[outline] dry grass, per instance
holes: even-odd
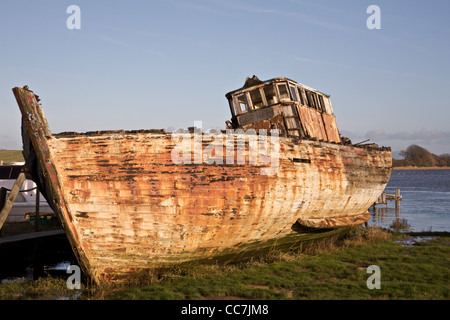
[[[24,160],[21,150],[0,150],[0,163],[2,160],[4,164],[11,162],[23,162]]]
[[[247,260],[239,262],[225,264],[219,263],[210,263],[203,264],[196,262],[192,262],[174,266],[158,270],[150,270],[143,272],[138,276],[124,283],[99,287],[91,292],[93,296],[104,298],[106,292],[111,293],[123,290],[123,288],[132,287],[141,287],[152,286],[178,280],[186,277],[194,279],[205,276],[218,275],[224,276],[233,274],[249,268],[261,268],[270,264],[281,262],[293,262],[304,257],[318,255],[327,252],[346,249],[369,243],[373,243],[391,238],[391,233],[384,229],[376,227],[367,228],[359,227],[355,227],[347,235],[337,235],[332,237],[319,240],[314,240],[306,242],[293,242],[290,247],[281,249],[275,245],[265,254],[253,257]]]
[[[447,266],[449,259],[448,234],[443,234],[437,241],[412,247],[404,247],[393,241],[398,235],[379,228],[355,228],[349,235],[294,245],[288,250],[279,250],[275,247],[267,254],[244,262],[231,265],[191,265],[181,266],[167,270],[163,275],[153,276],[152,285],[132,287],[117,291],[113,296],[104,297],[118,299],[296,299],[444,299],[448,299],[448,282],[449,270]],[[374,264],[382,269],[382,290],[369,290],[366,284],[368,278],[367,267]]]
[[[410,225],[408,224],[406,219],[396,219],[389,227],[394,230],[398,230],[396,231],[402,230],[409,231],[410,229]]]
[[[84,285],[81,298],[98,300],[114,297],[118,299],[200,299],[211,297],[237,297],[257,299],[276,298],[300,298],[304,293],[297,293],[299,285],[291,283],[295,277],[310,276],[312,280],[296,279],[304,286],[311,281],[320,281],[313,277],[324,278],[323,274],[318,277],[316,269],[325,274],[326,272],[339,274],[339,269],[328,271],[320,271],[330,260],[324,256],[336,254],[343,255],[347,249],[366,246],[371,243],[375,243],[392,238],[390,232],[379,228],[360,228],[352,229],[346,236],[339,236],[306,242],[293,242],[289,248],[285,246],[281,249],[274,245],[268,253],[253,257],[245,261],[227,264],[219,263],[205,263],[193,262],[158,270],[149,270],[141,273],[132,280],[125,283],[100,285]],[[57,299],[66,299],[71,297],[65,288],[65,283],[60,281],[42,280],[19,288],[14,284],[3,286],[3,298],[22,299],[27,296],[34,299],[40,295],[51,296]],[[337,268],[331,262],[329,268]],[[11,292],[14,288],[17,295]]]

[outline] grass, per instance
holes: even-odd
[[[396,239],[414,235],[393,233],[379,228],[357,228],[349,236],[318,241],[285,250],[274,250],[263,256],[244,262],[228,265],[192,263],[171,268],[157,273],[153,272],[144,275],[134,283],[96,287],[83,286],[80,299],[152,300],[219,299],[274,299],[285,300],[314,299],[318,300],[343,299],[357,300],[388,299],[449,299],[450,257],[450,233],[438,233],[433,240],[426,242],[417,242],[415,246],[409,247],[402,246]],[[72,297],[65,287],[65,281],[45,278],[36,283],[14,284],[0,284],[0,299],[35,299],[44,296],[57,296]],[[366,283],[371,274],[366,273],[369,265],[378,265],[381,272],[381,289],[368,290]]]
[[[399,231],[403,231],[401,230],[408,231],[410,230],[410,226],[407,222],[407,219],[401,219],[397,218],[396,220],[392,222],[392,223],[389,227],[394,230]]]
[[[0,150],[0,163],[2,160],[4,164],[11,162],[23,162],[24,160],[21,150]]]
[[[45,277],[34,281],[24,282],[8,283],[0,284],[0,300],[66,300],[78,298],[78,294],[82,292],[81,290],[71,290],[67,288],[66,280],[61,278]],[[87,288],[81,287],[85,290]]]
[[[392,240],[400,235],[390,238],[389,234],[372,228],[368,233],[355,234],[351,237],[338,241],[334,239],[315,243],[296,251],[286,252],[275,252],[261,260],[254,261],[244,266],[220,267],[216,270],[203,272],[197,267],[194,272],[177,275],[174,271],[170,277],[155,281],[150,286],[123,290],[110,297],[116,299],[223,299],[230,297],[245,299],[377,299],[448,299],[449,257],[450,250],[448,237],[442,237],[429,243],[421,243],[414,247],[404,247]],[[379,265],[381,272],[381,290],[368,290],[366,283],[368,278],[367,269],[368,265]]]

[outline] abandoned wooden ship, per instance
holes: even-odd
[[[222,141],[223,147],[216,148],[215,157],[221,150],[228,160],[220,162],[196,161],[196,155],[175,151],[181,145],[180,140],[164,130],[109,131],[51,134],[37,96],[28,87],[12,89],[22,113],[23,151],[27,167],[40,190],[60,220],[81,267],[88,278],[98,283],[126,279],[143,270],[176,264],[192,260],[210,259],[248,248],[262,246],[269,241],[282,238],[297,231],[312,232],[362,224],[370,218],[368,209],[383,191],[389,179],[392,165],[390,148],[373,145],[352,145],[343,141],[339,133],[329,96],[285,77],[261,81],[254,76],[248,78],[242,88],[226,94],[232,115],[226,126],[232,134]],[[239,145],[241,133],[253,130],[261,135],[265,128],[268,133],[266,138],[274,137],[265,147],[277,154],[276,167],[267,161],[252,161],[251,144]],[[199,146],[204,151],[209,145],[202,139],[199,143],[196,129],[184,133],[190,151]],[[264,173],[264,168],[275,169]]]

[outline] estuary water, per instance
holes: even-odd
[[[375,211],[372,206],[369,211],[373,217],[369,221],[369,225],[375,225],[390,228],[396,220],[406,227],[397,229],[399,231],[412,231],[416,232],[429,231],[446,231],[450,232],[450,169],[415,169],[413,170],[393,170],[391,174],[390,180],[385,190],[386,194],[395,194],[395,189],[400,189],[400,193],[402,197],[399,210],[395,210],[395,201],[388,201],[388,209],[384,204],[377,205]]]

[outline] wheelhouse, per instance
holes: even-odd
[[[248,77],[243,87],[226,94],[232,115],[231,122],[227,122],[230,128],[257,129],[279,129],[280,134],[291,137],[306,138],[316,138],[320,140],[332,142],[341,142],[339,133],[331,103],[330,96],[287,78],[283,77],[262,81],[255,76]]]

